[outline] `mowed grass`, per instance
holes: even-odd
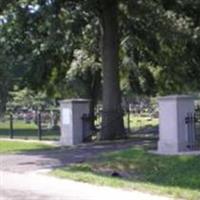
[[[151,117],[146,114],[139,115],[137,114],[130,113],[129,117],[129,121],[128,119],[128,115],[126,114],[123,119],[124,121],[125,128],[128,128],[128,123],[131,130],[136,131],[143,128],[148,127],[153,127],[158,125],[159,121],[159,119],[157,118]],[[99,118],[97,118],[97,120],[95,122],[96,125],[99,125],[101,123],[101,119]]]
[[[14,138],[21,139],[38,139],[38,128],[36,124],[32,122],[31,123],[27,123],[23,120],[14,120],[13,123],[13,132]],[[45,129],[47,130],[42,129],[42,139],[45,140],[59,140],[60,134],[59,128],[58,130]],[[10,122],[7,120],[8,121],[0,122],[0,137],[3,138],[9,138],[10,136]]]
[[[136,149],[132,148],[132,149],[102,155],[96,159],[86,163],[72,165],[54,170],[51,174],[59,177],[72,179],[78,181],[88,182],[94,184],[110,186],[136,190],[158,194],[167,195],[177,198],[192,200],[200,200],[200,156],[161,156],[148,153],[142,149]],[[113,172],[117,172],[121,177],[112,177]]]
[[[25,121],[21,120],[14,120],[13,123],[13,129],[18,129],[22,130],[26,129],[33,130],[37,130],[37,126],[36,124],[32,122],[33,123],[26,123]],[[0,130],[6,130],[4,129],[9,130],[10,128],[10,122],[11,121],[7,120],[3,122],[0,122]]]
[[[42,150],[51,150],[57,147],[54,147],[56,146],[45,144],[33,142],[29,142],[13,141],[8,141],[4,140],[6,141],[0,141],[0,152],[1,154],[10,153],[18,153],[31,151]]]
[[[136,130],[140,129],[141,128],[152,126],[157,126],[158,124],[158,118],[153,118],[146,116],[137,116],[134,114],[130,114],[130,120],[129,125],[131,129]],[[125,127],[128,127],[128,117],[127,114],[124,118]]]

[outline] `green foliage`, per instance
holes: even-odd
[[[133,91],[137,93],[143,91],[140,83],[139,62],[148,69],[148,71],[152,73],[154,80],[149,79],[148,83],[152,83],[151,88],[158,93],[162,94],[177,93],[185,93],[192,90],[198,90],[197,82],[199,78],[199,56],[198,52],[199,42],[199,23],[195,23],[199,20],[199,1],[162,1],[128,1],[127,5],[123,5],[121,14],[123,18],[122,29],[122,44],[126,57],[123,54],[123,59],[128,56],[132,64],[132,68],[130,78]],[[147,95],[149,92],[147,88]]]
[[[13,64],[16,68],[16,73],[24,78],[22,85],[29,85],[34,89],[41,88],[46,89],[50,95],[63,96],[56,93],[62,85],[67,83],[62,81],[66,76],[67,71],[71,68],[71,64],[77,58],[73,51],[77,49],[90,52],[87,59],[91,63],[95,54],[99,60],[101,51],[99,46],[100,38],[100,29],[99,17],[101,13],[101,9],[97,1],[69,2],[59,1],[21,1],[1,1],[1,39],[3,59],[11,60],[17,58]],[[129,1],[119,2],[119,21],[121,38],[122,60],[122,65],[127,67],[126,59],[129,59],[128,70],[128,74],[126,75],[125,82],[129,81],[133,92],[140,94],[152,95],[156,92],[163,93],[179,92],[179,93],[198,89],[199,59],[199,39],[200,35],[199,28],[199,1],[168,1],[164,0],[156,1]],[[81,70],[85,80],[88,77],[86,70]],[[151,73],[156,70],[156,74]],[[143,65],[142,69],[139,65]]]
[[[8,103],[8,106],[12,108],[13,107],[20,107],[35,108],[39,108],[42,106],[44,106],[50,104],[50,100],[45,93],[40,92],[36,94],[35,92],[27,88],[25,88],[21,90],[17,89],[15,89],[11,92],[10,93],[11,99]],[[54,103],[52,102],[51,102],[52,104]]]
[[[66,78],[69,85],[71,85],[77,93],[78,96],[79,94],[79,97],[83,97],[90,98],[96,93],[97,93],[97,97],[96,98],[99,96],[99,92],[94,90],[100,88],[101,74],[101,64],[97,61],[96,61],[94,56],[90,56],[83,50],[77,50],[75,53],[75,58],[72,63],[70,68],[67,72]],[[79,86],[82,85],[82,87]]]

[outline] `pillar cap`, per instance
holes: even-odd
[[[159,101],[174,100],[182,100],[180,99],[185,100],[193,100],[196,98],[194,96],[188,95],[170,95],[166,96],[160,97],[158,99]]]
[[[59,101],[60,104],[71,103],[80,103],[78,104],[83,103],[88,103],[92,100],[88,99],[67,99]]]

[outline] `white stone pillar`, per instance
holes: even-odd
[[[89,114],[89,107],[90,101],[85,99],[69,99],[71,100],[66,100],[60,101],[61,121],[60,120],[61,130],[61,134],[60,141],[61,145],[68,146],[79,144],[83,142],[83,125],[82,118],[83,114]]]
[[[192,96],[182,95],[173,95],[171,96],[167,96],[159,98],[159,136],[158,149],[158,153],[165,154],[175,154],[179,152],[186,151],[187,149],[188,138],[187,133],[187,127],[185,123],[185,118],[187,114],[187,113],[194,112],[194,99]]]

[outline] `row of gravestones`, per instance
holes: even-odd
[[[186,117],[188,113],[194,113],[194,101],[193,97],[184,95],[176,95],[174,96],[167,96],[159,98],[159,135],[158,148],[157,152],[161,154],[176,154],[180,152],[188,151],[188,138],[189,138],[185,121],[185,117]],[[82,116],[89,113],[89,100],[81,99],[76,99],[74,100],[65,100],[60,102],[61,112],[61,136],[60,141],[62,145],[74,145],[82,143],[84,138],[88,135],[84,135],[83,128],[83,121]],[[84,133],[87,134],[87,131]]]

